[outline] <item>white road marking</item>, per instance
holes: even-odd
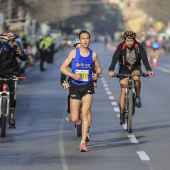
[[[103,84],[104,87],[108,87],[108,85],[107,84]]]
[[[137,151],[138,156],[139,156],[142,161],[149,161],[150,159],[147,154],[143,151]]]
[[[63,169],[64,170],[68,170],[67,161],[66,163],[65,154],[63,141],[63,137],[62,135],[63,133],[63,129],[62,131],[63,128],[64,120],[65,119],[61,120],[59,134],[59,144],[60,156]]]
[[[109,95],[113,94],[110,92],[112,91],[110,91],[105,92]]]
[[[110,90],[107,86],[105,89],[105,91],[109,91]]]
[[[120,112],[120,111],[119,107],[115,107],[113,108],[115,112]]]
[[[117,102],[111,102],[112,105],[115,106],[117,105]]]
[[[170,73],[170,70],[168,69],[163,68],[158,66],[158,67],[155,68],[157,69],[167,73]]]
[[[126,123],[122,125],[125,130],[127,130],[127,123]]]
[[[111,100],[114,100],[114,96],[109,96],[110,101]]]
[[[132,144],[133,143],[140,143],[138,141],[134,135],[127,135],[129,138]]]

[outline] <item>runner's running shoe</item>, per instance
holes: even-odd
[[[88,152],[88,150],[85,143],[81,143],[79,146],[80,152]]]

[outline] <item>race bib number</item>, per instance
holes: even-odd
[[[79,81],[88,81],[89,71],[87,70],[76,70],[76,74],[80,74],[81,75],[81,79],[80,77]]]

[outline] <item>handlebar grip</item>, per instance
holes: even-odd
[[[17,78],[19,79],[17,80],[23,80],[27,78],[25,76],[21,76]]]

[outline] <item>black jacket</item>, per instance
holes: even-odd
[[[14,75],[18,76],[19,70],[19,64],[17,60],[17,56],[20,60],[25,61],[28,59],[28,58],[26,54],[22,51],[22,55],[20,55],[16,54],[16,49],[18,48],[15,44],[14,48],[12,48],[7,52],[2,50],[1,45],[0,46],[0,71],[1,75],[0,76],[3,75],[9,77],[13,75]]]
[[[114,71],[117,61],[119,60],[119,66],[122,67],[120,66],[130,65],[126,60],[126,48],[128,47],[126,47],[124,42],[123,42],[119,44],[113,56],[110,67],[109,68],[110,71]],[[151,68],[149,64],[147,54],[145,49],[144,48],[139,42],[135,42],[133,49],[134,47],[135,49],[136,57],[136,61],[133,65],[133,66],[137,66],[141,67],[141,59],[147,71],[151,70]]]

